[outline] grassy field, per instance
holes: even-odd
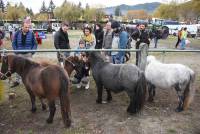
[[[166,63],[182,63],[192,68],[196,74],[196,78],[194,88],[196,88],[196,92],[194,100],[192,104],[188,110],[177,114],[174,110],[178,103],[176,93],[174,90],[156,90],[155,102],[151,103],[146,102],[144,109],[140,114],[131,116],[126,111],[129,101],[128,97],[126,93],[114,94],[113,92],[113,100],[111,103],[99,105],[95,103],[96,97],[96,87],[92,76],[90,77],[91,85],[89,90],[77,89],[75,85],[71,85],[71,104],[73,123],[72,127],[69,129],[64,129],[60,111],[60,105],[59,100],[56,104],[57,111],[55,115],[53,124],[46,124],[45,120],[48,116],[48,110],[43,112],[38,99],[37,103],[38,111],[33,115],[29,110],[31,107],[30,99],[23,85],[23,84],[15,88],[16,98],[12,101],[8,99],[8,94],[11,90],[9,87],[8,80],[3,82],[5,90],[3,99],[0,103],[0,134],[42,134],[200,134],[200,90],[200,76],[198,75],[200,72],[199,65],[200,53],[167,53],[164,55],[161,53],[149,53],[156,56],[160,60]],[[173,49],[177,39],[171,36],[165,40],[159,40],[158,48],[163,49],[168,48]],[[75,48],[82,33],[81,31],[69,31],[70,44],[72,48]],[[55,63],[57,62],[55,53],[47,53],[43,54],[39,53],[33,56],[35,60],[40,59],[51,60]],[[38,49],[43,49],[54,48],[52,35],[48,34],[46,40],[43,40],[43,44]],[[194,39],[190,39],[191,43],[186,49],[200,49],[200,40]],[[5,40],[4,48],[11,49],[10,41]],[[135,63],[135,53],[132,53],[131,59],[129,63]],[[153,49],[153,42],[149,47]],[[134,49],[134,41],[132,44]],[[104,92],[104,100],[106,96]]]

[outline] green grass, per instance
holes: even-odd
[[[169,129],[168,132],[168,134],[176,134],[178,132],[174,129]]]

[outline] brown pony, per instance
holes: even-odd
[[[46,119],[47,123],[51,123],[53,122],[53,118],[56,110],[55,104],[55,100],[58,96],[60,98],[61,110],[61,112],[65,126],[68,127],[71,125],[71,113],[70,106],[69,81],[69,77],[67,73],[64,69],[59,66],[55,65],[42,65],[29,59],[20,56],[14,55],[8,55],[2,57],[1,78],[3,80],[11,76],[12,73],[18,73],[21,77],[26,89],[30,96],[32,105],[32,109],[31,110],[33,113],[36,112],[35,97],[38,96],[41,101],[43,111],[44,110],[46,109],[46,105],[43,103],[42,99],[45,98],[48,100],[48,105],[50,110],[50,114],[47,120]]]
[[[80,72],[81,71],[84,60],[84,59],[81,58],[77,56],[70,56],[66,58],[62,58],[64,59],[64,68],[67,72],[69,77],[70,77],[72,72],[75,70],[76,72]],[[39,64],[45,67],[52,64],[52,63],[45,61],[40,61]]]

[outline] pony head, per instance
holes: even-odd
[[[157,60],[156,59],[155,56],[150,55],[148,56],[147,57],[147,65],[153,61]]]

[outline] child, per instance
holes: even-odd
[[[84,52],[76,52],[75,55],[80,57],[83,61],[83,64],[81,65],[82,67],[80,68],[82,68],[80,72],[81,73],[76,73],[74,76],[74,78],[72,82],[73,84],[77,84],[77,88],[81,88],[81,86],[85,87],[85,89],[89,89],[89,83],[90,85],[89,76],[89,65],[86,61],[85,59],[86,57],[86,53]],[[79,43],[79,45],[77,49],[86,49],[85,42],[84,40],[80,40]]]

